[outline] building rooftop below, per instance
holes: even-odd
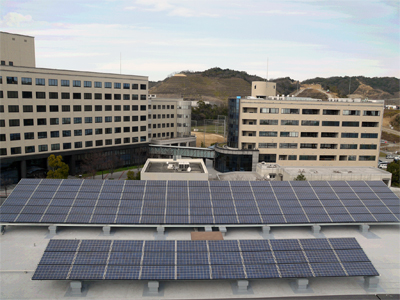
[[[173,161],[172,159],[168,162],[159,162],[153,161],[149,163],[145,171],[146,172],[170,173],[190,172],[191,173],[204,173],[204,169],[200,163],[193,162],[189,162],[189,160],[184,161],[186,160]],[[190,167],[190,171],[188,171],[188,167]]]

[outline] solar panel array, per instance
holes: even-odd
[[[22,179],[0,208],[0,223],[33,223],[56,224],[68,223],[87,224],[194,224],[198,225],[217,224],[284,224],[386,222],[400,222],[400,200],[383,182],[379,181],[246,181],[122,181],[35,179]]]
[[[34,280],[145,280],[232,279],[279,278],[337,277],[348,276],[375,276],[379,274],[354,238],[333,238],[331,239],[247,240],[198,241],[180,241],[96,240],[51,240],[48,245],[32,278]]]

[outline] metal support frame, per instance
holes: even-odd
[[[266,235],[270,234],[271,228],[270,226],[262,226],[262,233]]]
[[[295,283],[296,285],[297,290],[300,291],[306,291],[309,283],[309,280],[305,278],[298,278]]]
[[[158,294],[159,290],[159,282],[157,281],[149,281],[148,284],[148,292],[151,294]]]
[[[71,281],[70,284],[71,291],[71,295],[77,296],[82,295],[82,282],[80,281]]]
[[[369,232],[369,230],[370,226],[366,224],[362,224],[359,226],[360,232],[365,234]]]
[[[57,230],[57,226],[53,225],[50,225],[48,228],[50,236],[51,235],[56,235]]]
[[[237,280],[237,284],[238,292],[246,292],[248,291],[249,281],[247,280]]]
[[[102,228],[104,236],[110,236],[111,234],[110,235],[111,231],[111,227],[109,226],[103,226]]]
[[[312,233],[315,234],[320,234],[321,232],[321,226],[319,225],[312,225]]]
[[[374,276],[364,276],[364,287],[367,289],[376,289],[378,287],[379,279],[378,277]]]
[[[226,226],[219,226],[219,231],[223,234],[221,235],[225,236],[227,232],[227,230]]]
[[[6,225],[1,225],[0,228],[1,235],[2,234],[6,233],[5,232]]]
[[[205,232],[212,232],[212,226],[205,226],[204,228]]]
[[[157,234],[160,235],[164,235],[165,229],[166,228],[162,226],[158,226],[157,229]]]

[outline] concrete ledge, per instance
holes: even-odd
[[[222,234],[224,236],[225,236],[227,232],[227,228],[225,226],[221,226],[220,225],[219,230]]]
[[[376,289],[378,287],[379,279],[378,277],[374,276],[364,276],[364,287],[367,289]]]
[[[111,234],[111,227],[109,226],[104,226],[102,227],[103,233],[103,235],[106,236],[110,236]]]

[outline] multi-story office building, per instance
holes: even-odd
[[[1,32],[0,101],[0,147],[1,171],[3,176],[17,178],[25,177],[33,170],[40,168],[46,169],[46,159],[51,154],[62,155],[70,167],[70,175],[79,171],[80,163],[87,153],[99,151],[118,155],[126,165],[144,163],[147,157],[148,133],[148,77],[128,75],[39,68],[35,68],[34,38],[32,37]]]
[[[253,170],[256,162],[278,163],[282,166],[365,166],[376,167],[379,155],[381,126],[384,106],[384,102],[379,100],[343,99],[331,99],[324,101],[318,99],[261,95],[261,97],[254,97],[229,99],[229,113],[228,146],[237,149],[216,149],[216,169],[228,171],[233,169]]]

